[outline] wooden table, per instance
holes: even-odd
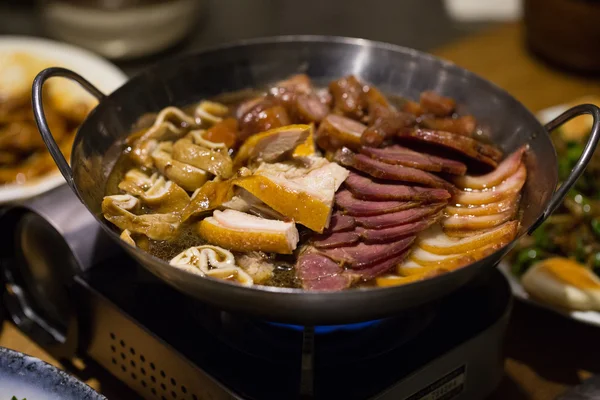
[[[507,357],[505,378],[490,400],[523,399],[549,400],[593,373],[600,373],[598,358],[600,351],[599,329],[579,324],[548,312],[517,302],[512,315],[505,344]],[[533,111],[563,103],[587,94],[600,94],[600,81],[568,75],[550,68],[533,58],[524,48],[520,24],[502,26],[480,35],[470,37],[440,49],[436,53],[494,82],[507,90]],[[104,394],[110,399],[133,399],[137,397],[106,372],[91,364],[86,371],[86,382]],[[12,348],[40,358],[53,364],[60,365],[54,359],[5,321],[0,337],[0,346]]]

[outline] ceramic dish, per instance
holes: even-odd
[[[0,347],[0,400],[11,400],[14,395],[17,399],[42,400],[107,400],[104,396],[100,395],[87,385],[61,370],[36,358],[8,349]]]
[[[12,36],[0,36],[0,54],[13,53],[25,53],[41,59],[46,63],[53,64],[58,64],[86,74],[86,76],[106,93],[110,93],[119,87],[127,80],[127,76],[113,64],[88,51],[69,45],[43,39]],[[0,204],[19,201],[38,195],[65,183],[64,179],[58,171],[53,172],[32,180],[25,184],[12,184],[0,185]],[[68,90],[77,91],[76,95],[93,101],[92,97],[77,86],[69,86]]]

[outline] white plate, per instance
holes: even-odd
[[[600,312],[592,311],[571,311],[557,308],[547,304],[538,301],[530,297],[521,284],[518,278],[511,273],[510,263],[503,261],[499,265],[500,271],[505,275],[509,282],[514,296],[523,301],[528,303],[554,312],[574,320],[591,325],[600,326]],[[538,119],[545,124],[558,116],[570,107],[566,105],[559,105],[540,111],[537,115]]]
[[[55,65],[71,69],[84,77],[106,94],[111,93],[129,79],[122,71],[112,64],[91,52],[73,46],[44,39],[12,36],[0,36],[0,53],[13,52],[27,53],[48,61]],[[38,195],[61,185],[65,183],[64,177],[57,171],[32,180],[24,185],[12,184],[0,185],[0,204],[19,201]],[[84,90],[78,88],[76,90]]]

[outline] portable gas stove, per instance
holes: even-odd
[[[303,327],[263,321],[212,308],[182,294],[155,278],[105,240],[94,220],[65,187],[45,197],[0,215],[3,239],[16,244],[0,254],[8,283],[4,301],[10,315],[17,326],[57,357],[70,358],[77,353],[93,359],[145,398],[152,399],[374,399],[439,400],[484,398],[499,384],[503,369],[501,346],[511,304],[510,290],[505,278],[496,270],[480,276],[466,287],[438,302],[386,319],[339,326]]]

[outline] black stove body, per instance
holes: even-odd
[[[57,357],[69,358],[79,353],[92,358],[145,398],[152,399],[393,399],[424,400],[477,399],[486,397],[501,380],[503,365],[501,345],[510,310],[511,294],[505,278],[497,271],[482,275],[463,289],[437,302],[387,319],[334,327],[298,327],[256,320],[251,317],[214,309],[182,294],[151,275],[114,247],[101,245],[102,237],[95,222],[87,215],[88,223],[79,222],[80,232],[67,234],[63,226],[74,219],[73,213],[59,219],[54,211],[56,200],[11,210],[0,217],[0,223],[10,228],[4,231],[14,245],[0,253],[8,290],[4,297],[6,308],[16,325]],[[75,211],[82,207],[79,203],[71,206]],[[97,250],[88,255],[90,246]]]

